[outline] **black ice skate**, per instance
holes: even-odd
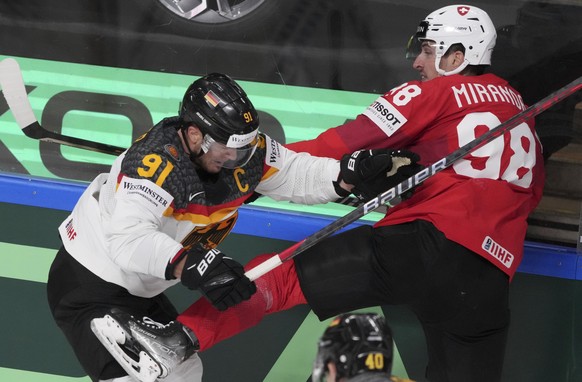
[[[130,375],[142,382],[152,382],[159,378],[165,378],[174,368],[196,352],[199,348],[198,340],[192,331],[177,321],[173,321],[165,325],[154,321],[147,317],[140,320],[119,310],[115,309],[102,318],[96,318],[91,321],[91,328],[97,337],[124,369]]]

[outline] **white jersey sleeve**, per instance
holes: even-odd
[[[108,253],[112,260],[121,267],[132,271],[156,276],[163,279],[168,262],[183,246],[165,233],[163,227],[167,220],[164,215],[174,198],[162,188],[147,179],[136,179],[123,177],[118,186],[115,196],[116,202],[109,224],[105,227],[105,233],[109,247]]]
[[[123,177],[118,185],[117,178],[123,154],[114,164],[111,173],[98,176],[87,188],[70,215],[59,227],[60,236],[67,251],[78,261],[95,274],[105,280],[124,287],[132,294],[143,297],[155,296],[180,280],[165,280],[165,270],[169,261],[183,246],[171,236],[177,232],[177,223],[165,216],[166,208],[172,201],[172,197],[161,188],[148,180]]]
[[[339,160],[316,157],[306,153],[298,153],[288,149],[266,136],[266,153],[265,162],[270,167],[255,191],[277,200],[284,200],[302,204],[322,204],[336,199],[340,196],[335,192],[333,182],[338,179],[340,168]]]

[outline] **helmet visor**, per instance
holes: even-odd
[[[231,169],[244,166],[250,159],[253,155],[258,145],[258,141],[256,134],[253,140],[248,143],[243,145],[239,144],[227,144],[216,142],[209,134],[205,134],[202,146],[203,152],[207,155],[209,160],[224,168]]]
[[[416,59],[416,57],[420,54],[422,47],[422,40],[426,39],[427,30],[430,24],[426,21],[421,21],[417,29],[416,33],[411,36],[408,41],[406,51],[406,58],[412,60]]]

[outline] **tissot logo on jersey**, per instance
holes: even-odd
[[[512,265],[514,260],[514,256],[506,249],[494,241],[488,236],[484,240],[482,247],[485,251],[494,257],[502,264],[509,269]]]
[[[370,105],[363,114],[365,115],[373,122],[388,136],[390,136],[400,128],[407,120],[396,108],[396,107],[389,102],[384,97],[380,97]]]

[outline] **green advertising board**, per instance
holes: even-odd
[[[32,107],[38,120],[45,129],[80,138],[125,147],[159,120],[176,114],[185,89],[198,77],[173,73],[153,72],[14,57],[19,63]],[[362,112],[378,95],[371,94],[238,80],[259,112],[262,131],[283,143],[289,143],[313,138],[326,129],[341,124]],[[40,141],[24,136],[4,102],[0,107],[0,136],[6,152],[0,152],[1,171],[19,173],[43,178],[89,182],[97,174],[108,170],[115,156]],[[303,206],[263,198],[252,204],[300,212],[308,212],[341,217],[351,210],[343,205]],[[380,214],[373,213],[365,217],[366,220],[376,220]]]

